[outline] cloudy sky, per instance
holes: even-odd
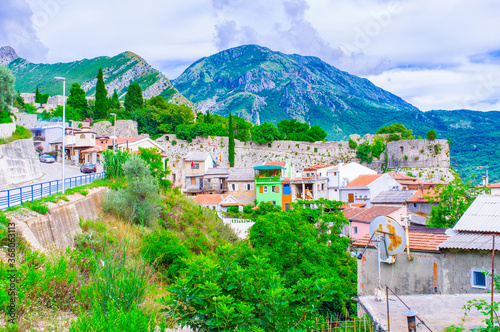
[[[64,62],[104,55],[112,56],[125,51],[136,52],[172,80],[193,62],[200,58],[234,46],[253,43],[281,52],[316,56],[342,70],[367,78],[377,85],[403,98],[422,110],[463,108],[479,110],[500,110],[500,0],[403,0],[399,1],[369,0],[173,0],[1,0],[0,15],[0,45],[9,45],[15,48],[19,55],[33,62]]]

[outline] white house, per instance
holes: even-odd
[[[326,168],[326,175],[323,175],[324,169],[320,171],[321,176],[328,176],[328,198],[331,200],[341,200],[340,193],[340,189],[348,185],[352,181],[362,175],[373,175],[378,174],[373,170],[368,168],[357,163],[352,162],[348,163],[340,164],[336,166]]]
[[[340,188],[340,201],[346,202],[352,204],[366,205],[366,207],[371,207],[371,199],[375,197],[381,192],[389,190],[401,190],[402,186],[388,174],[366,174],[358,177],[345,186]]]

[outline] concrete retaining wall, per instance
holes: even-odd
[[[35,150],[32,137],[28,139],[19,140],[9,143],[0,145],[0,188],[3,186],[29,181],[41,177],[43,174],[40,165],[38,154]]]
[[[13,122],[9,123],[0,124],[0,138],[6,138],[12,136],[12,134],[15,130],[16,128],[16,124]]]
[[[32,247],[38,250],[44,250],[50,247],[58,247],[65,248],[74,246],[74,236],[81,231],[79,224],[79,220],[91,220],[97,218],[101,210],[102,192],[107,190],[107,188],[94,188],[88,190],[89,194],[85,196],[78,194],[67,196],[70,200],[69,202],[61,201],[57,204],[52,203],[48,203],[49,211],[46,215],[36,213],[28,209],[22,209],[6,214],[11,220],[16,223],[16,231],[20,233]]]

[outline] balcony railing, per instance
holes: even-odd
[[[225,183],[214,183],[204,182],[203,189],[208,192],[213,191],[227,191],[228,189],[227,184]]]
[[[255,182],[261,182],[259,183],[270,182],[281,182],[281,177],[279,176],[272,176],[268,177],[257,177],[255,178]]]

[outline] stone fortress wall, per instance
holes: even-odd
[[[267,144],[259,145],[252,141],[242,142],[235,140],[235,167],[252,167],[268,161],[283,161],[290,158],[296,170],[319,163],[337,164],[341,162],[360,161],[356,156],[356,150],[349,148],[348,141],[332,142],[315,142],[277,141]],[[442,173],[438,178],[444,181],[450,179],[449,169],[450,163],[449,145],[447,140],[437,140],[431,141],[424,139],[417,139],[404,141],[391,142],[387,144],[385,153],[381,155],[379,160],[374,158],[373,162],[365,166],[380,172],[386,167],[386,155],[387,157],[387,169],[397,169],[405,173],[405,169],[413,169],[414,176],[429,180],[436,180],[435,176],[423,176],[421,171],[416,173],[414,169],[430,169],[439,168],[445,173],[444,179]],[[172,170],[182,167],[182,158],[190,151],[202,151],[209,152],[217,163],[224,166],[228,164],[228,137],[197,137],[190,143],[184,140],[178,140],[174,134],[159,137],[156,142],[164,148]],[[358,135],[351,135],[351,139],[360,144],[367,140],[371,142],[376,135],[366,135],[362,137]]]

